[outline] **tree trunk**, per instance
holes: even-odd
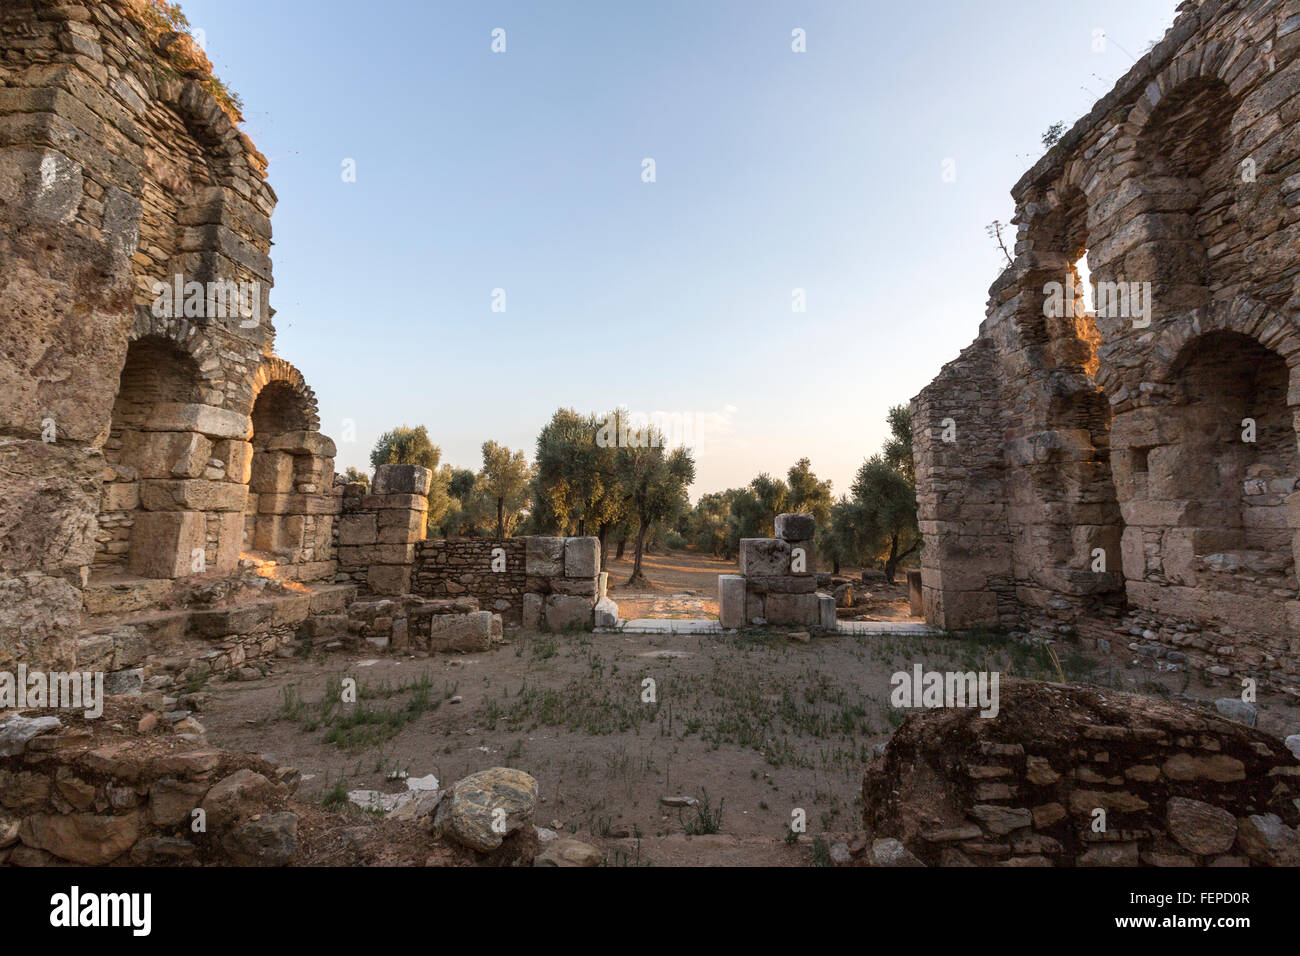
[[[619,538],[617,546],[615,558],[619,560],[623,559],[626,542],[626,536]]]
[[[635,545],[634,563],[631,575],[629,579],[629,585],[635,583],[642,574],[642,558],[645,538],[648,527],[647,522],[641,517],[639,524]]]
[[[838,576],[840,573],[840,563],[838,555],[832,555],[833,574]]]
[[[898,535],[894,534],[891,539],[890,553],[885,563],[884,572],[890,584],[894,584],[896,567],[900,560],[898,553]]]
[[[579,519],[578,523],[577,534],[580,537],[585,536],[585,517]]]
[[[497,500],[497,535],[498,539],[504,538],[503,500],[500,496]]]
[[[601,522],[598,527],[598,534],[600,553],[600,571],[606,571],[606,550],[607,536],[609,529],[609,522]]]

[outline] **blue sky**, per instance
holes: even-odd
[[[1009,189],[1042,152],[1039,137],[1053,122],[1079,118],[1172,22],[1176,0],[897,2],[423,2],[392,0],[379,6],[335,0],[187,0],[183,6],[221,77],[244,98],[247,131],[268,158],[279,205],[273,220],[277,351],[301,369],[319,398],[323,431],[339,441],[338,468],[365,464],[376,435],[395,424],[425,424],[447,462],[478,469],[480,443],[489,438],[532,453],[537,432],[557,407],[678,413],[696,450],[697,480],[691,496],[745,483],[759,471],[782,473],[801,455],[845,492],[859,463],[882,444],[887,407],[910,399],[975,336],[1001,258],[983,227],[1012,213]],[[506,53],[491,52],[493,29],[505,29]],[[806,53],[790,50],[795,27],[806,31]],[[505,289],[506,312],[492,312],[493,289]],[[806,290],[806,312],[791,311],[794,289]],[[645,158],[655,161],[655,182],[641,180]],[[344,182],[344,161],[355,160],[356,182]],[[1104,52],[1091,49],[1097,29],[1107,34]],[[947,159],[955,161],[955,182],[942,180]]]

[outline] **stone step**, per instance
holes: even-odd
[[[124,575],[114,575],[100,578],[93,576],[90,581],[83,589],[83,607],[86,614],[94,616],[127,614],[149,610],[156,607],[171,594],[175,586],[175,580],[147,578]]]

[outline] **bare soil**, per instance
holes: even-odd
[[[1006,675],[1075,680],[1167,697],[1183,695],[1210,700],[1233,690],[1207,687],[1185,674],[1154,674],[1116,656],[1103,659],[1064,643],[1056,647],[1061,672],[1047,651],[999,637],[833,636],[802,643],[781,633],[760,630],[716,636],[547,634],[507,630],[506,643],[480,655],[369,659],[332,652],[278,660],[263,680],[214,684],[200,717],[214,745],[258,753],[303,770],[300,799],[331,802],[349,788],[398,792],[404,785],[390,774],[436,775],[444,785],[474,771],[508,764],[538,778],[541,797],[535,823],[603,847],[608,865],[803,865],[825,861],[827,847],[860,829],[862,775],[875,745],[886,741],[905,713],[890,707],[891,676],[919,662],[928,670],[995,669]],[[1261,698],[1261,728],[1271,733],[1295,732],[1297,711],[1280,700]],[[361,693],[359,704],[338,705],[339,679],[355,677]],[[787,843],[793,813],[806,814],[807,834]],[[661,797],[695,797],[694,807],[668,808]],[[643,700],[649,679],[653,681],[653,703]]]

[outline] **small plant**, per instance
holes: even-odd
[[[326,810],[337,811],[344,809],[348,804],[348,790],[345,782],[341,776],[334,785],[322,795],[321,804]]]
[[[693,807],[695,817],[685,822],[685,832],[689,835],[703,835],[720,833],[722,828],[722,819],[724,800],[720,800],[716,809],[712,808],[707,792],[702,790],[700,799]]]
[[[811,848],[810,866],[827,867],[833,866],[833,861],[830,855],[828,843],[823,836],[819,835],[814,838]]]

